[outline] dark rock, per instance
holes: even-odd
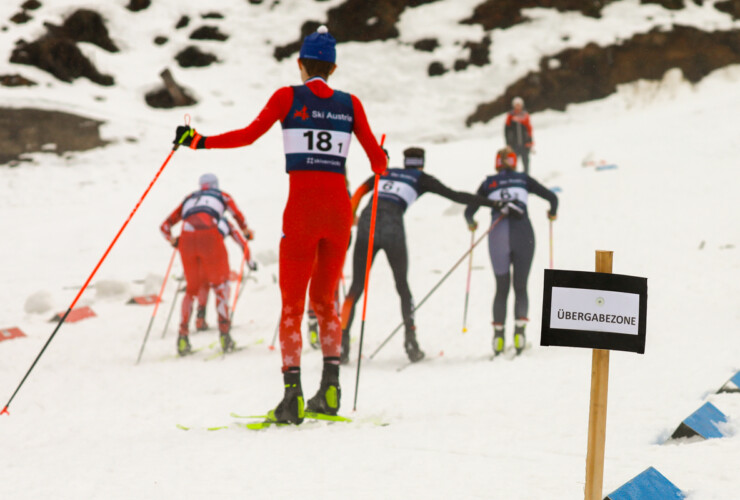
[[[19,74],[15,74],[11,75],[0,75],[0,85],[9,87],[26,86],[33,86],[37,85],[37,83],[24,77]]]
[[[224,18],[223,14],[213,11],[215,12],[210,12],[200,15],[204,19],[222,19]]]
[[[554,8],[561,12],[572,11],[578,11],[587,16],[599,18],[603,7],[616,0],[486,0],[475,8],[472,16],[462,21],[461,24],[480,24],[487,30],[499,28],[504,29],[528,20],[522,15],[522,9],[535,7]]]
[[[23,24],[31,20],[32,18],[25,10],[21,10],[23,11],[17,13],[10,18],[10,21],[16,24]]]
[[[248,0],[250,4],[256,5],[260,5],[261,4],[263,0]]]
[[[81,9],[76,11],[66,19],[64,23],[61,27],[46,23],[45,25],[52,36],[68,38],[74,41],[91,43],[110,52],[118,52],[118,48],[109,37],[108,31],[100,14],[94,11],[85,9]]]
[[[29,153],[42,151],[43,146],[49,144],[55,144],[55,153],[61,155],[70,151],[84,151],[102,146],[108,143],[100,138],[99,129],[101,122],[84,117],[62,112],[24,108],[2,108],[0,112],[0,164],[20,161],[20,156]]]
[[[432,52],[439,47],[439,41],[435,38],[426,38],[417,41],[413,45],[414,49],[421,51],[428,52]]]
[[[189,46],[175,56],[175,58],[180,66],[184,68],[191,67],[205,67],[217,61],[217,57],[213,54],[201,52],[196,46]]]
[[[137,12],[145,9],[149,7],[152,1],[149,0],[131,0],[126,8],[133,12]]]
[[[207,40],[224,41],[228,39],[228,35],[224,34],[219,31],[218,27],[212,26],[202,26],[194,31],[190,36],[190,39],[197,40]]]
[[[22,4],[21,7],[26,10],[35,10],[41,7],[43,5],[37,0],[28,0]]]
[[[640,0],[640,4],[657,4],[662,6],[667,9],[674,10],[680,10],[685,8],[684,0]]]
[[[444,74],[448,71],[441,62],[435,61],[430,64],[428,68],[428,74],[430,77],[439,76]]]
[[[62,81],[71,82],[78,77],[85,77],[94,82],[106,86],[114,85],[113,77],[99,73],[92,63],[84,56],[74,42],[68,38],[47,35],[31,43],[27,43],[21,40],[17,44],[11,55],[10,62],[34,66],[50,73]]]
[[[513,97],[520,96],[525,100],[528,110],[534,112],[547,109],[564,110],[568,104],[584,102],[603,98],[615,92],[618,85],[643,79],[660,80],[668,69],[680,68],[688,81],[695,83],[714,70],[733,64],[740,64],[740,30],[706,32],[692,27],[676,26],[670,31],[664,32],[657,29],[645,34],[639,34],[617,45],[602,47],[592,43],[583,48],[566,50],[554,56],[541,58],[539,71],[530,73],[507,88],[505,92],[495,100],[481,105],[465,120],[468,126],[478,122],[487,122],[508,110]]]
[[[299,51],[302,43],[302,40],[311,33],[315,32],[317,28],[322,24],[316,21],[306,21],[301,28],[300,40],[291,43],[284,46],[279,46],[274,49],[274,57],[279,61],[286,58]]]
[[[456,71],[461,71],[465,69],[469,66],[470,63],[466,60],[460,59],[455,60],[455,61],[453,65],[453,69]]]
[[[740,0],[724,0],[714,4],[715,8],[720,11],[731,15],[734,20],[740,19]]]
[[[155,36],[154,42],[155,44],[160,46],[165,44],[168,42],[168,38],[164,36],[157,36],[156,38]]]
[[[150,107],[164,109],[170,109],[178,106],[170,93],[166,88],[161,88],[145,94],[145,101]],[[187,103],[182,106],[194,105],[197,101],[183,91],[183,92],[189,99]]]
[[[175,26],[175,29],[180,29],[188,26],[191,19],[187,16],[183,15],[178,21]]]
[[[321,23],[325,24],[338,43],[352,41],[366,42],[396,38],[399,34],[396,25],[403,10],[408,7],[413,7],[433,2],[438,0],[376,0],[371,2],[364,0],[347,0],[343,3],[330,9],[327,13],[327,21],[323,23],[312,21],[307,22],[302,26],[299,40],[275,49],[274,55],[276,59],[281,60],[299,51],[303,38],[315,30]]]
[[[110,38],[102,18],[98,13],[90,10],[81,9],[76,11],[66,19],[62,26],[56,26],[45,22],[48,32],[40,38],[30,43],[20,40],[11,54],[10,62],[35,66],[50,73],[62,81],[69,82],[80,77],[85,77],[101,85],[113,85],[114,81],[112,77],[100,74],[94,66],[81,52],[75,42],[82,41],[92,43],[111,52],[118,52],[117,48]]]
[[[472,42],[468,41],[463,45],[470,50],[470,55],[468,61],[471,64],[477,66],[483,66],[490,63],[490,54],[491,38],[487,34],[480,42]]]

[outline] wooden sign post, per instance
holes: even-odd
[[[596,251],[596,272],[588,272],[545,269],[544,282],[541,346],[579,347],[592,349],[591,386],[585,490],[585,500],[602,500],[610,350],[617,350],[644,354],[646,337],[647,303],[647,278],[612,274],[613,251]]]
[[[586,469],[585,500],[602,500],[602,493],[604,466],[608,385],[610,351],[602,349],[594,349],[592,355],[591,385]],[[613,251],[596,251],[595,272],[612,274]]]

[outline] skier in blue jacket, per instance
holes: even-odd
[[[492,211],[492,219],[496,224],[489,234],[489,251],[496,282],[496,292],[493,304],[493,319],[494,333],[493,344],[494,356],[503,353],[505,343],[504,332],[506,317],[506,305],[512,278],[515,296],[515,317],[514,346],[518,355],[526,346],[525,329],[528,319],[528,305],[527,282],[534,254],[535,240],[527,208],[528,194],[532,193],[550,202],[549,219],[555,220],[559,200],[555,194],[524,172],[515,172],[517,157],[511,148],[507,147],[497,152],[496,163],[497,174],[487,177],[478,189],[477,194],[494,201],[495,205]],[[468,205],[465,211],[465,218],[471,231],[477,229],[477,224],[473,218],[480,205]]]

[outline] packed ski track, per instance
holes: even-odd
[[[529,208],[538,243],[529,282],[531,347],[518,357],[491,358],[493,278],[485,242],[475,249],[467,334],[461,331],[467,266],[461,266],[416,314],[419,343],[429,359],[409,367],[399,334],[372,360],[366,359],[400,321],[400,306],[389,267],[382,256],[372,269],[357,411],[352,412],[360,325],[353,326],[352,363],[341,370],[342,413],[354,422],[313,422],[295,427],[247,431],[230,413],[260,415],[277,405],[282,393],[279,351],[269,349],[280,311],[277,252],[287,188],[280,133],[273,129],[252,147],[229,151],[177,151],[79,303],[93,308],[96,317],[62,327],[0,423],[0,497],[5,498],[428,498],[573,499],[583,493],[591,363],[590,350],[539,347],[543,271],[548,265],[547,202],[531,198]],[[729,67],[692,86],[673,70],[660,82],[637,82],[606,99],[533,115],[536,145],[530,173],[558,193],[561,205],[554,226],[554,262],[557,269],[593,270],[595,249],[614,250],[614,272],[649,278],[646,354],[613,353],[611,359],[604,495],[652,465],[696,500],[738,498],[740,396],[714,393],[740,366],[740,205],[737,200],[740,113],[740,67]],[[186,34],[171,29],[183,13],[197,19],[204,7],[164,0],[135,15],[118,3],[86,2],[103,13],[122,52],[114,55],[81,43],[101,71],[116,75],[117,86],[105,89],[83,79],[67,85],[36,69],[7,63],[13,40],[39,36],[42,20],[59,21],[72,10],[64,0],[46,0],[35,21],[0,33],[0,73],[20,72],[40,82],[39,87],[0,90],[0,105],[70,110],[107,121],[101,130],[110,145],[87,153],[33,155],[33,163],[0,170],[1,327],[20,326],[28,337],[0,342],[0,397],[9,397],[52,332],[51,315],[65,310],[169,152],[176,125],[189,113],[194,126],[206,136],[246,125],[279,85],[300,83],[293,58],[277,63],[271,56],[273,47],[294,40],[304,19],[317,18],[338,2],[285,1],[272,8],[234,0],[209,1],[208,8],[225,14],[218,26],[232,36],[224,43],[204,42],[222,61],[209,69],[178,69],[171,56],[187,44]],[[414,144],[427,148],[427,171],[455,189],[473,191],[493,169],[494,152],[502,145],[503,118],[466,130],[464,116],[531,68],[541,56],[564,48],[560,35],[551,40],[549,28],[572,35],[569,44],[610,41],[673,20],[719,29],[729,23],[712,9],[691,5],[676,17],[661,7],[625,0],[606,7],[602,21],[532,8],[532,23],[493,33],[494,64],[430,80],[425,72],[431,56],[404,45],[431,33],[440,37],[442,53],[454,60],[457,37],[481,37],[481,28],[456,24],[479,2],[445,0],[405,11],[399,24],[400,41],[340,44],[334,86],[361,96],[375,134],[387,133],[392,166],[399,165],[403,148]],[[244,350],[208,361],[211,348],[182,359],[175,357],[175,317],[165,338],[160,338],[177,283],[171,278],[140,365],[134,365],[152,311],[151,306],[126,305],[131,296],[158,292],[171,251],[157,227],[206,171],[213,171],[244,212],[257,237],[250,246],[261,268],[251,274],[235,312],[232,336]],[[459,205],[429,194],[410,208],[405,218],[410,258],[409,282],[416,300],[424,296],[468,248],[470,236]],[[729,416],[725,439],[663,444],[680,422],[708,400]],[[192,108],[165,111],[148,109],[142,95],[158,84],[158,73],[167,65],[201,102]],[[319,384],[322,356],[303,342],[303,388],[310,395]],[[347,161],[352,189],[372,174],[357,143]],[[216,329],[190,335],[193,348],[207,346],[217,339]],[[536,40],[509,63],[517,35]],[[587,157],[619,166],[601,172],[581,165]],[[236,244],[227,242],[233,270],[241,260]],[[155,48],[150,40],[162,33],[172,35],[169,44]],[[8,19],[18,6],[3,2],[0,18]],[[491,216],[481,209],[476,218],[484,228]],[[211,297],[207,320],[217,322]]]

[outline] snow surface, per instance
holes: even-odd
[[[583,495],[591,355],[587,350],[539,347],[542,275],[548,261],[547,203],[534,198],[529,206],[538,244],[529,283],[532,350],[518,359],[490,361],[492,274],[485,248],[476,249],[468,333],[461,333],[465,272],[460,268],[417,314],[420,344],[431,360],[396,372],[406,361],[399,335],[372,361],[364,361],[356,415],[351,412],[356,363],[342,370],[343,412],[359,422],[254,432],[234,428],[207,432],[206,427],[234,424],[229,412],[261,413],[277,404],[282,394],[279,354],[268,349],[280,311],[276,254],[287,187],[279,132],[274,129],[251,148],[232,151],[178,151],[92,283],[126,284],[133,294],[155,293],[172,251],[156,228],[206,170],[215,172],[257,231],[252,247],[261,265],[237,306],[233,335],[248,350],[204,363],[207,353],[176,359],[173,324],[166,339],[160,337],[177,283],[170,279],[141,364],[133,366],[153,309],[88,290],[78,304],[92,306],[98,317],[63,326],[0,423],[0,480],[3,498],[430,498],[573,499]],[[739,153],[740,68],[731,66],[690,87],[674,70],[661,81],[629,84],[608,99],[533,116],[537,144],[531,172],[546,185],[560,188],[561,208],[553,230],[556,268],[592,271],[595,249],[614,250],[614,272],[649,277],[649,306],[646,354],[612,353],[604,489],[605,495],[652,464],[695,500],[738,498],[739,396],[713,394],[740,366],[740,270],[736,159]],[[81,43],[101,72],[115,74],[117,86],[105,89],[82,79],[67,85],[34,68],[0,62],[0,73],[18,72],[41,83],[30,89],[1,89],[0,104],[68,110],[107,120],[102,132],[112,145],[83,154],[33,154],[35,164],[3,169],[0,196],[1,327],[21,326],[29,337],[0,342],[0,394],[9,397],[52,332],[51,313],[23,313],[27,298],[48,289],[55,312],[65,310],[167,155],[174,128],[186,111],[205,135],[246,125],[277,86],[299,82],[294,60],[274,62],[272,47],[294,40],[304,19],[317,19],[338,2],[285,1],[252,6],[241,0],[188,3],[161,0],[137,15],[124,9],[125,2],[45,0],[30,23],[0,33],[0,61],[7,61],[14,40],[39,36],[42,20],[58,23],[79,5],[100,9],[123,52],[114,55]],[[473,190],[492,169],[494,152],[501,144],[501,119],[465,130],[464,116],[530,69],[540,57],[563,49],[562,32],[574,46],[593,40],[603,44],[678,18],[712,30],[737,25],[706,3],[677,14],[632,0],[610,4],[601,20],[534,9],[532,23],[493,33],[493,65],[428,79],[425,72],[430,60],[461,57],[455,41],[481,39],[481,27],[457,25],[477,2],[444,0],[404,12],[399,41],[342,44],[333,84],[361,96],[376,134],[386,132],[393,164],[412,142],[427,147],[428,171],[454,188]],[[459,207],[430,194],[416,203],[406,216],[411,266],[408,279],[418,301],[464,252],[470,239]],[[399,304],[388,265],[381,257],[372,270],[364,353],[375,349],[400,319]],[[662,445],[679,423],[708,400],[729,416],[726,439]],[[216,24],[231,37],[227,43],[200,42],[223,61],[208,69],[180,69],[171,59],[200,24]],[[142,99],[165,66],[201,101],[190,110],[149,110]],[[312,395],[320,378],[321,355],[308,349],[303,357],[303,390]],[[349,178],[354,188],[371,174],[359,145],[351,152]],[[427,35],[440,35],[439,55],[415,52],[405,44]],[[620,166],[600,173],[580,165],[588,154]],[[216,332],[193,334],[195,347],[211,344]],[[191,15],[191,26],[176,32],[171,28],[182,14]],[[199,21],[199,13],[221,10],[227,19]],[[8,19],[18,7],[3,1],[0,18]],[[232,269],[240,264],[237,248],[230,243]],[[162,48],[151,43],[161,33],[171,37]],[[523,50],[516,36],[533,40]]]

